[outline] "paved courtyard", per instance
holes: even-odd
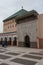
[[[10,47],[10,46],[5,48],[0,46],[0,65],[43,65],[43,49],[36,49],[30,48],[18,47]]]

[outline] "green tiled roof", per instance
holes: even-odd
[[[2,21],[4,22],[13,18],[17,19],[27,16],[29,16],[34,13],[38,14],[35,10],[29,11],[29,12],[23,9],[20,10],[14,14]]]

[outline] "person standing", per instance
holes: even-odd
[[[7,39],[6,37],[3,43],[2,42],[2,47],[8,46],[7,45]]]

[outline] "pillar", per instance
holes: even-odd
[[[38,17],[38,25],[39,37],[39,48],[43,48],[43,14],[40,14]]]

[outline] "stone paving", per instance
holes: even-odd
[[[0,45],[0,65],[43,65],[43,49],[39,49],[29,48],[17,47],[9,47],[11,46],[4,48],[6,47],[1,47]]]

